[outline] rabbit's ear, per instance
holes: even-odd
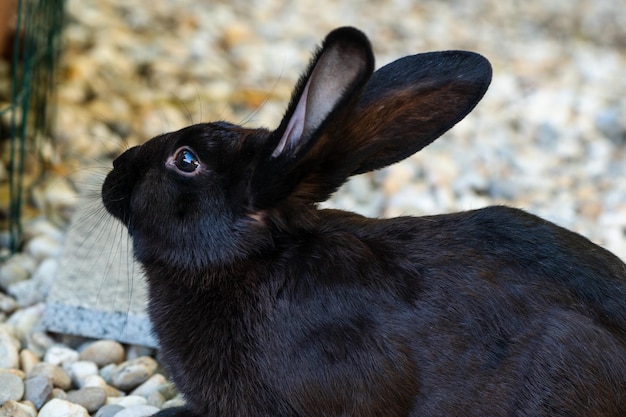
[[[377,70],[367,85],[351,118],[337,134],[336,139],[341,149],[336,149],[337,153],[350,154],[356,165],[350,175],[381,168],[406,158],[432,142],[465,117],[483,97],[491,81],[492,71],[490,63],[481,55],[465,51],[445,51],[419,54],[399,59]]]
[[[328,142],[329,136],[324,132],[336,130],[334,126],[346,119],[350,110],[354,107],[363,88],[372,75],[374,67],[374,59],[370,44],[366,36],[356,28],[344,27],[332,31],[326,38],[296,87],[286,113],[280,125],[267,140],[261,153],[261,159],[254,172],[250,185],[254,208],[264,208],[289,196],[308,174],[319,169],[317,165],[324,159],[325,153],[331,151],[332,147]]]
[[[352,175],[380,168],[404,159],[430,143],[457,123],[474,108],[486,91],[491,79],[491,66],[485,58],[475,53],[460,51],[433,52],[404,57],[378,70],[370,77],[373,59],[368,40],[358,30],[345,28],[336,30],[329,35],[306,76],[302,79],[283,122],[265,144],[267,149],[251,181],[253,205],[260,210],[287,198],[308,203],[323,201]]]

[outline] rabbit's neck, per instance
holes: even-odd
[[[161,349],[168,352],[164,357],[167,366],[179,390],[194,404],[202,403],[205,409],[217,409],[227,403],[233,407],[248,402],[246,391],[255,379],[252,355],[256,350],[253,326],[264,314],[259,309],[258,294],[253,294],[233,277],[202,289],[193,289],[177,283],[176,276],[167,276],[167,282],[161,277],[148,276],[150,293],[149,312]],[[206,381],[206,392],[221,393],[210,398],[194,391],[199,381]],[[210,403],[216,398],[227,399],[221,404]]]

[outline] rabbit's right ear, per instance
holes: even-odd
[[[264,142],[259,160],[250,182],[251,206],[255,209],[263,209],[289,197],[296,195],[300,200],[319,200],[319,186],[304,179],[313,172],[317,172],[334,146],[328,142],[332,137],[327,133],[335,131],[343,124],[356,104],[361,92],[373,73],[374,59],[369,40],[361,31],[351,27],[342,27],[330,32],[311,61],[309,68],[301,78],[293,93],[290,104],[280,125]],[[345,181],[345,174],[343,178],[337,178],[339,184]]]

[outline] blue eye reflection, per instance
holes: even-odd
[[[192,151],[187,148],[183,148],[178,151],[175,157],[174,162],[176,167],[181,171],[187,173],[191,173],[197,170],[200,165],[200,161]]]

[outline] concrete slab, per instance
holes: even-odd
[[[129,238],[123,225],[108,215],[96,195],[76,213],[67,234],[63,253],[55,281],[47,299],[46,308],[41,325],[46,331],[84,336],[94,338],[107,338],[126,343],[156,347],[156,342],[151,333],[151,326],[146,313],[146,305],[147,295],[145,281],[139,267],[132,258]],[[92,189],[100,189],[97,185]]]

